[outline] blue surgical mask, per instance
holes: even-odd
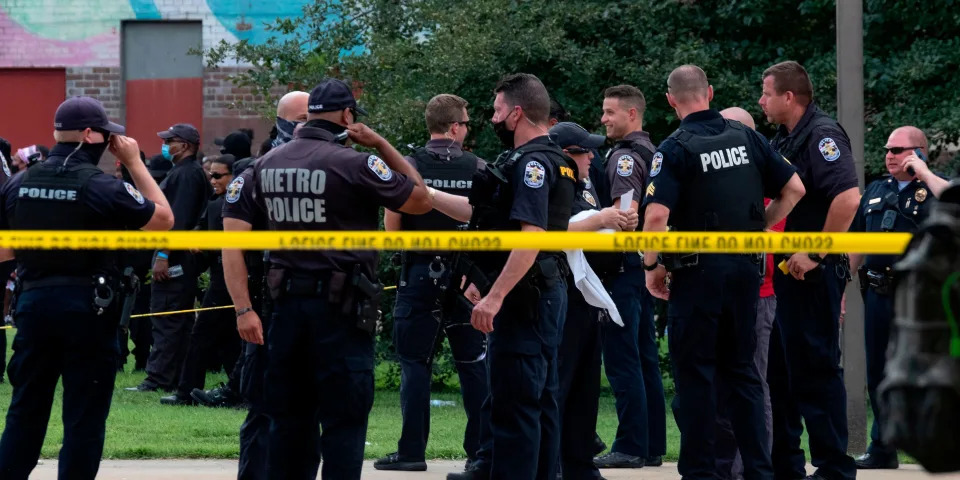
[[[173,157],[170,152],[170,146],[166,143],[162,145],[161,150],[161,154],[163,158],[171,161],[173,160]]]

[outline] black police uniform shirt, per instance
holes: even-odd
[[[548,231],[548,210],[550,191],[551,187],[560,179],[560,173],[545,152],[532,152],[517,160],[512,167],[510,183],[513,189],[514,196],[509,218],[510,222],[517,222],[517,230],[523,222]],[[523,146],[534,145],[556,145],[546,136],[540,136],[531,140]],[[522,145],[518,150],[524,150]]]
[[[696,172],[705,169],[743,168],[747,166],[744,160],[749,160],[759,170],[763,184],[763,196],[770,198],[778,198],[783,187],[795,172],[794,168],[772,149],[766,140],[762,136],[751,129],[744,127],[748,143],[738,152],[739,164],[734,163],[725,152],[720,152],[726,161],[704,164],[700,158],[692,158],[672,135],[662,142],[654,155],[651,167],[651,179],[646,191],[643,204],[658,203],[675,212],[679,204],[687,199],[691,192],[684,190],[686,181],[694,176]],[[723,132],[726,127],[725,119],[714,109],[690,113],[681,121],[680,128],[695,135],[710,136]],[[729,185],[730,189],[738,189],[739,185]]]
[[[849,139],[836,122],[831,119],[826,124],[815,126],[809,134],[804,145],[793,158],[786,156],[787,160],[796,167],[798,175],[803,182],[806,192],[788,216],[785,225],[785,231],[822,231],[830,205],[835,197],[841,193],[852,188],[858,188],[859,184]],[[815,116],[826,116],[815,104],[811,102],[805,113],[792,132],[788,134],[784,125],[778,126],[777,135],[771,143],[776,151],[783,153],[783,146],[795,136],[802,133]]]
[[[331,230],[378,230],[380,206],[395,210],[406,202],[415,187],[413,181],[401,173],[391,170],[383,160],[376,155],[360,152],[335,142],[335,134],[324,128],[302,127],[294,140],[272,150],[232,182],[226,190],[223,216],[255,224],[259,214],[265,214],[270,230]],[[350,272],[358,263],[371,278],[375,273],[378,252],[369,250],[272,251],[269,258],[272,264],[292,270]]]
[[[222,213],[224,202],[224,194],[216,196],[209,200],[206,208],[199,222],[197,230],[223,231],[223,218]],[[222,250],[217,250],[205,252],[209,261],[210,275],[210,289],[225,290],[226,287],[222,263]]]
[[[634,190],[633,200],[640,202],[642,193],[645,189],[649,179],[648,170],[653,154],[656,148],[651,141],[648,133],[642,131],[630,132],[622,141],[631,141],[647,147],[648,151],[635,151],[630,148],[622,148],[611,151],[608,156],[606,164],[607,179],[610,191],[610,201],[614,202],[631,189]]]
[[[133,185],[101,172],[92,176],[89,180],[81,198],[85,206],[97,214],[114,222],[117,230],[127,230],[140,229],[148,223],[154,214],[155,204],[143,196]],[[34,189],[21,189],[20,185],[23,179],[25,171],[21,171],[0,187],[0,229],[11,229],[10,222],[14,215],[17,199],[22,197],[42,196],[49,193]],[[76,144],[58,143],[51,148],[49,156],[42,164],[61,166],[63,161],[75,149]],[[80,150],[72,154],[67,164],[69,166],[84,162],[97,163],[86,152]]]
[[[889,175],[870,183],[863,193],[858,210],[850,228],[851,232],[900,232],[911,233],[916,231],[929,214],[931,206],[937,201],[925,183],[916,179],[906,182],[902,188],[899,181]],[[887,271],[899,257],[898,255],[866,255],[863,264],[867,269],[878,271]],[[886,212],[894,212],[891,218]]]
[[[179,231],[187,231],[195,229],[213,191],[201,166],[194,156],[189,156],[176,163],[159,186],[170,204],[171,209],[174,215],[174,225],[172,230]],[[189,269],[190,263],[187,251],[170,251],[169,265],[184,265],[185,270]]]

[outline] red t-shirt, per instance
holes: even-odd
[[[774,295],[773,280],[776,265],[773,254],[767,254],[766,270],[762,284],[760,288],[759,295],[760,298],[766,298]],[[784,232],[785,218],[771,228],[773,231]],[[771,199],[765,199],[765,206],[770,203]]]

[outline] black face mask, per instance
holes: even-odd
[[[80,149],[90,156],[93,163],[98,163],[100,159],[105,151],[109,146],[109,141],[94,144],[84,143]]]
[[[503,120],[493,124],[494,132],[505,148],[512,149],[515,147],[514,140],[515,134],[515,130],[508,130],[506,123],[507,121],[507,117]]]

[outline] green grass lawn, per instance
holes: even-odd
[[[159,404],[160,393],[127,392],[122,388],[137,385],[145,376],[141,373],[122,373],[117,376],[116,389],[108,422],[104,457],[116,459],[167,458],[236,458],[238,454],[238,430],[247,412],[239,410],[163,406]],[[466,420],[458,395],[454,393],[437,393],[432,398],[455,401],[457,406],[431,408],[431,431],[427,451],[427,458],[457,459],[465,457],[461,444]],[[395,450],[401,427],[399,392],[378,390],[370,417],[367,439],[366,458],[377,458]],[[45,443],[42,452],[43,457],[56,457],[63,439],[60,396],[62,392],[58,386]],[[600,399],[598,431],[609,446],[614,438],[617,422],[613,397],[606,393]],[[679,433],[668,407],[667,460],[675,462],[679,449]],[[12,389],[8,382],[0,386],[0,428],[4,423]],[[223,374],[207,376],[208,387],[226,379]],[[8,331],[8,345],[12,343],[13,333]]]

